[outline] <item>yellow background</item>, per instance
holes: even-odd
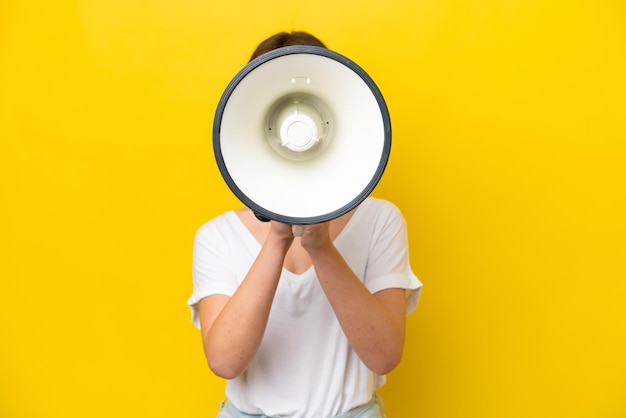
[[[212,114],[224,88],[261,39],[279,30],[306,29],[320,36],[330,48],[347,55],[367,70],[383,91],[392,115],[393,149],[389,167],[374,195],[394,201],[404,211],[410,230],[412,266],[426,286],[418,311],[409,318],[405,358],[382,391],[390,418],[626,417],[626,169],[626,4],[621,0],[561,0],[281,1],[135,0],[35,1],[2,0],[0,12],[0,418],[145,417],[212,417],[222,396],[223,383],[209,373],[185,303],[191,291],[190,267],[193,233],[204,221],[238,204],[221,179],[211,153]]]

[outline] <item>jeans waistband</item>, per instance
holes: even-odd
[[[382,400],[376,393],[368,403],[353,409],[343,414],[333,417],[334,418],[384,418],[384,405]],[[221,405],[218,418],[272,418],[264,415],[247,414],[236,409],[231,403],[226,400],[224,400]]]

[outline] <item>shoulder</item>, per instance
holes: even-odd
[[[385,199],[369,197],[361,203],[348,226],[347,230],[352,234],[359,236],[360,240],[376,241],[385,236],[401,234],[406,230],[406,224],[403,215],[397,206],[393,203]]]
[[[381,221],[389,221],[396,220],[403,221],[403,216],[399,208],[393,203],[384,199],[372,197],[368,197],[361,205],[359,209],[363,216]]]
[[[399,212],[398,208],[395,204],[388,200],[380,198],[369,196],[365,202],[370,206],[380,211],[395,211]]]
[[[234,218],[235,212],[231,210],[218,215],[202,224],[198,231],[210,229],[220,228],[232,223]]]
[[[372,197],[367,199],[367,203],[365,217],[371,226],[371,233],[378,239],[384,240],[391,237],[403,237],[407,235],[407,227],[405,219],[399,208],[393,203],[387,200]]]
[[[232,235],[235,230],[236,232],[238,218],[234,211],[227,211],[211,219],[200,226],[196,233],[196,241],[202,241],[210,239],[215,239],[221,237],[227,237]]]

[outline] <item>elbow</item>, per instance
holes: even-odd
[[[225,369],[217,368],[209,366],[212,372],[218,377],[228,380],[233,379],[239,376],[239,375],[240,374],[233,370],[229,369]]]
[[[379,351],[374,352],[370,352],[369,362],[366,364],[370,370],[379,375],[386,375],[395,369],[400,363],[403,357],[404,345],[404,339],[399,339],[398,341],[394,340],[394,343],[388,344],[379,344]]]
[[[245,369],[246,365],[243,359],[243,354],[235,352],[232,347],[222,346],[211,343],[208,338],[205,338],[203,346],[204,350],[204,354],[209,368],[216,376],[229,380],[238,377]]]
[[[233,379],[239,376],[243,372],[239,368],[232,364],[227,361],[223,361],[216,359],[211,359],[207,358],[208,365],[210,370],[217,376],[228,380]]]
[[[232,353],[220,354],[213,354],[209,352],[205,352],[208,366],[211,371],[217,376],[229,380],[238,377],[244,371],[244,367],[231,356]]]
[[[401,358],[401,354],[397,355],[387,356],[377,361],[372,362],[372,364],[368,366],[373,372],[379,375],[385,375],[389,373],[395,369],[399,365]]]

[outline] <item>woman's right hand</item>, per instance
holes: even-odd
[[[271,221],[270,231],[268,235],[267,240],[271,240],[276,243],[284,245],[284,250],[287,251],[290,247],[293,242],[294,238],[293,230],[292,225],[282,223],[275,221]]]

